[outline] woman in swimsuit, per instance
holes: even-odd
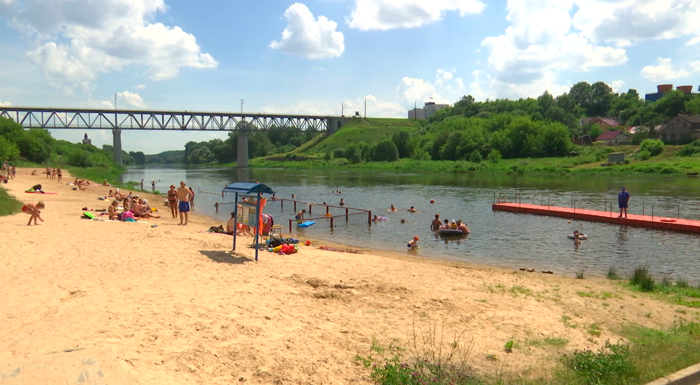
[[[167,193],[167,197],[169,208],[170,206],[172,216],[173,218],[177,218],[178,214],[178,203],[177,192],[174,185],[170,185],[170,189]]]
[[[58,169],[57,170],[58,183],[62,183],[62,171],[60,168]]]

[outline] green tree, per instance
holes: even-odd
[[[597,82],[592,85],[588,100],[589,102],[587,109],[588,116],[603,116],[607,113],[616,97],[612,88],[603,82]]]
[[[1,136],[0,137],[0,161],[9,160],[13,160],[19,157],[20,153],[19,148],[13,143]]]
[[[396,145],[390,140],[383,140],[378,143],[372,151],[373,156],[371,160],[378,161],[384,161],[391,162],[395,161],[399,159],[399,152]]]
[[[483,159],[481,154],[478,150],[474,149],[469,158],[470,161],[474,163],[481,163],[481,162]]]
[[[692,98],[685,103],[685,110],[690,113],[696,114],[700,114],[700,96],[693,96]]]
[[[144,165],[148,164],[148,162],[144,153],[140,151],[136,152],[131,151],[129,153],[134,160],[135,165]]]
[[[640,147],[640,151],[648,151],[652,157],[661,154],[664,148],[664,143],[660,140],[651,139],[647,139],[642,141]]]
[[[691,96],[679,90],[675,90],[667,93],[660,99],[654,103],[654,110],[659,114],[663,115],[666,119],[670,119],[672,117],[685,111],[686,102],[691,101]]]
[[[399,158],[406,158],[410,157],[411,153],[410,142],[410,134],[405,131],[399,131],[392,136],[392,141],[397,148],[399,153]]]
[[[500,152],[498,150],[494,149],[492,149],[489,153],[487,157],[487,160],[492,163],[496,164],[500,161],[502,157]]]

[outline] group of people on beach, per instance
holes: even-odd
[[[136,221],[140,218],[160,218],[160,216],[153,214],[154,210],[149,204],[148,200],[135,195],[130,192],[126,195],[120,192],[118,187],[114,191],[110,190],[107,198],[114,198],[108,209],[109,220],[119,220]],[[172,218],[180,217],[180,221],[179,225],[188,225],[188,213],[194,205],[194,193],[192,189],[187,187],[185,181],[180,181],[180,187],[176,189],[172,184],[166,195],[166,199],[165,204],[171,209]]]
[[[47,178],[52,180],[57,179],[57,183],[62,183],[62,172],[61,168],[52,168],[47,166],[44,172],[46,174]],[[32,175],[35,175],[35,171],[33,171]]]
[[[2,163],[2,169],[0,173],[0,182],[6,183],[11,179],[15,179],[16,175],[16,166],[11,166],[9,162],[7,160]]]

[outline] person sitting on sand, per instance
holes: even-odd
[[[114,193],[113,190],[109,190],[109,192],[107,196],[109,198],[110,198],[114,197]]]
[[[300,224],[304,222],[304,215],[306,212],[306,210],[304,209],[296,213],[295,217],[297,224]]]
[[[391,212],[397,212],[398,210],[392,203],[391,206],[389,210]]]
[[[30,218],[27,226],[31,225],[32,220],[34,220],[34,225],[37,225],[37,219],[44,221],[40,216],[41,211],[39,210],[45,208],[44,202],[40,201],[35,204],[29,203],[26,204],[20,209],[24,212],[30,215]]]
[[[435,218],[432,222],[431,225],[431,229],[432,231],[436,231],[440,229],[441,226],[441,222],[439,218],[440,216],[439,214],[435,214]]]
[[[132,212],[133,212],[135,217],[146,218],[160,218],[160,216],[152,214],[152,210],[147,206],[148,201],[144,199],[140,199],[132,208]]]
[[[344,200],[342,197],[339,204],[340,206],[344,206],[345,204]]]
[[[235,211],[233,212],[231,212],[231,216],[228,220],[226,226],[226,233],[232,235],[234,231],[234,227],[235,215],[236,215]]]
[[[110,220],[114,220],[119,219],[119,217],[118,206],[119,202],[115,200],[108,206],[108,215],[109,215],[108,219]]]
[[[419,241],[419,237],[418,236],[414,236],[412,240],[408,242],[407,247],[411,250],[417,250],[419,247],[417,242]]]
[[[462,233],[467,234],[468,234],[471,232],[465,222],[464,224],[461,219],[457,221],[457,223],[458,229],[462,231]]]
[[[106,179],[103,179],[103,183],[102,184],[103,186],[107,186],[107,187],[111,186],[107,181]]]
[[[411,206],[407,211],[412,213],[416,213],[418,211],[413,207],[415,206]]]
[[[31,174],[32,176],[37,175],[37,171],[35,170],[33,170]]]
[[[84,182],[79,182],[78,187],[79,190],[82,191],[90,191],[92,190],[88,189],[87,184],[83,183]]]

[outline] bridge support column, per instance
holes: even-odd
[[[239,131],[238,135],[237,148],[237,168],[247,168],[249,165],[248,140],[247,132],[243,131]]]
[[[120,166],[124,165],[123,164],[122,154],[121,133],[121,129],[113,129],[113,161]]]

